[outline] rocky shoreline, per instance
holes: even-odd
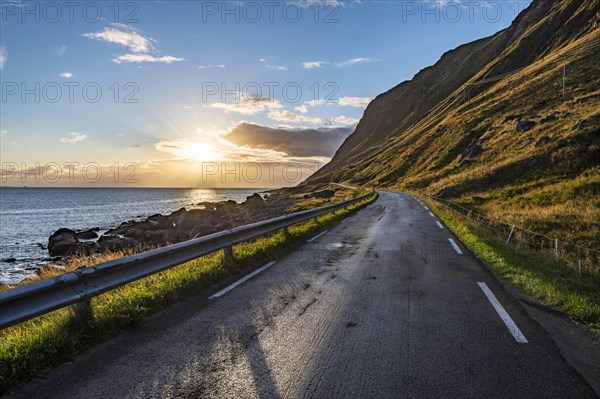
[[[260,194],[255,193],[239,204],[232,200],[215,203],[205,202],[196,204],[194,208],[190,209],[182,208],[167,215],[155,214],[141,221],[127,221],[115,228],[110,229],[100,235],[100,229],[96,227],[88,230],[78,231],[67,228],[60,228],[49,237],[47,248],[50,256],[56,261],[72,256],[119,251],[134,249],[143,250],[147,248],[163,246],[180,242],[232,228],[236,226],[263,220],[284,214],[286,209],[295,202],[288,197],[275,194],[266,195],[264,199]]]
[[[302,200],[311,198],[329,199],[335,196],[335,190],[323,190],[303,195],[290,195],[281,191],[275,191],[263,196],[257,193],[247,197],[245,201],[239,204],[232,200],[214,203],[203,202],[190,209],[182,208],[167,215],[157,214],[140,221],[133,220],[121,223],[118,227],[110,229],[101,234],[99,228],[77,231],[67,228],[60,228],[49,237],[47,248],[53,262],[60,264],[75,256],[84,256],[130,250],[142,251],[152,248],[160,247],[196,238],[232,228],[238,226],[272,218],[283,215],[292,206]]]

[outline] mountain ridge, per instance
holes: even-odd
[[[600,221],[600,184],[598,180],[600,152],[600,79],[597,60],[600,56],[599,0],[584,2],[570,0],[534,1],[507,28],[491,36],[462,45],[443,54],[439,61],[377,97],[369,104],[354,133],[347,138],[330,162],[302,184],[309,185],[330,182],[343,182],[357,185],[417,189],[452,199],[481,211],[549,233],[563,234],[587,242],[600,238],[600,223],[582,221],[582,214]],[[549,214],[563,221],[563,227],[551,220]],[[566,92],[562,96],[563,72],[566,77]],[[523,198],[529,198],[531,203],[523,205]],[[566,232],[564,225],[573,228],[573,232]],[[560,191],[570,191],[570,197]]]

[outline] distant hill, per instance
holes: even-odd
[[[360,185],[423,190],[431,194],[449,198],[497,217],[547,233],[598,247],[600,231],[600,0],[535,0],[516,19],[510,27],[492,36],[466,44],[444,54],[436,64],[421,71],[413,78],[376,97],[368,106],[354,133],[348,137],[330,162],[303,184],[310,185],[333,181]],[[563,72],[566,76],[563,96]]]

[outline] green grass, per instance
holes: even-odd
[[[344,209],[319,217],[317,223],[313,220],[290,227],[289,234],[278,232],[247,243],[234,246],[234,260],[225,262],[222,251],[205,256],[114,290],[91,299],[91,317],[84,322],[76,321],[72,307],[64,308],[0,331],[0,396],[19,383],[28,381],[40,375],[53,366],[71,360],[84,350],[116,335],[122,330],[142,323],[152,314],[183,298],[200,293],[205,289],[229,276],[237,274],[281,253],[285,247],[299,242],[325,226],[335,222],[369,203],[375,201],[375,197]]]
[[[506,239],[501,239],[487,231],[463,220],[455,214],[432,201],[422,198],[470,250],[480,259],[490,266],[506,281],[518,287],[524,292],[548,305],[566,312],[574,319],[584,324],[596,333],[600,333],[600,276],[596,273],[579,276],[577,272],[552,257],[540,252],[504,243]]]

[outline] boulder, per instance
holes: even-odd
[[[590,124],[591,123],[587,120],[577,120],[577,121],[573,127],[572,126],[572,130],[575,130],[582,129],[589,126]]]
[[[0,262],[9,263],[16,262],[17,259],[13,257],[7,257],[9,258],[2,259]]]
[[[482,154],[484,150],[478,142],[478,139],[473,139],[467,147],[463,152],[461,156],[461,161],[467,160],[468,159],[472,159]]]
[[[333,197],[335,195],[335,191],[326,189],[326,190],[319,191],[312,194],[312,197],[317,198],[325,198],[325,199]]]
[[[526,132],[532,129],[536,126],[536,123],[533,121],[525,119],[526,120],[521,120],[517,121],[516,128],[517,132],[522,133],[522,132]]]
[[[48,250],[51,256],[61,256],[67,254],[70,248],[80,242],[75,231],[65,228],[61,228],[52,234],[49,238],[48,246]]]
[[[100,252],[104,252],[111,251],[113,252],[120,251],[138,246],[140,244],[135,239],[129,238],[114,238],[112,239],[103,241],[98,243],[98,248]]]
[[[255,193],[250,196],[247,197],[245,201],[242,205],[251,207],[256,208],[264,206],[264,201],[262,197],[257,193]]]
[[[521,149],[525,147],[531,143],[533,141],[531,140],[526,140],[522,141],[519,145],[519,149],[520,147]]]
[[[95,231],[91,230],[86,230],[88,231],[84,231],[77,233],[77,238],[80,240],[87,240],[94,239],[98,238],[98,234]]]
[[[538,147],[542,146],[551,142],[553,140],[549,137],[547,136],[543,136],[539,138],[535,145],[537,147]]]
[[[70,247],[66,255],[91,255],[99,249],[99,245],[95,242],[85,242],[83,243],[78,243]]]
[[[545,117],[540,120],[540,123],[545,123],[552,122],[558,120],[558,117],[559,113],[557,112],[555,112]]]

